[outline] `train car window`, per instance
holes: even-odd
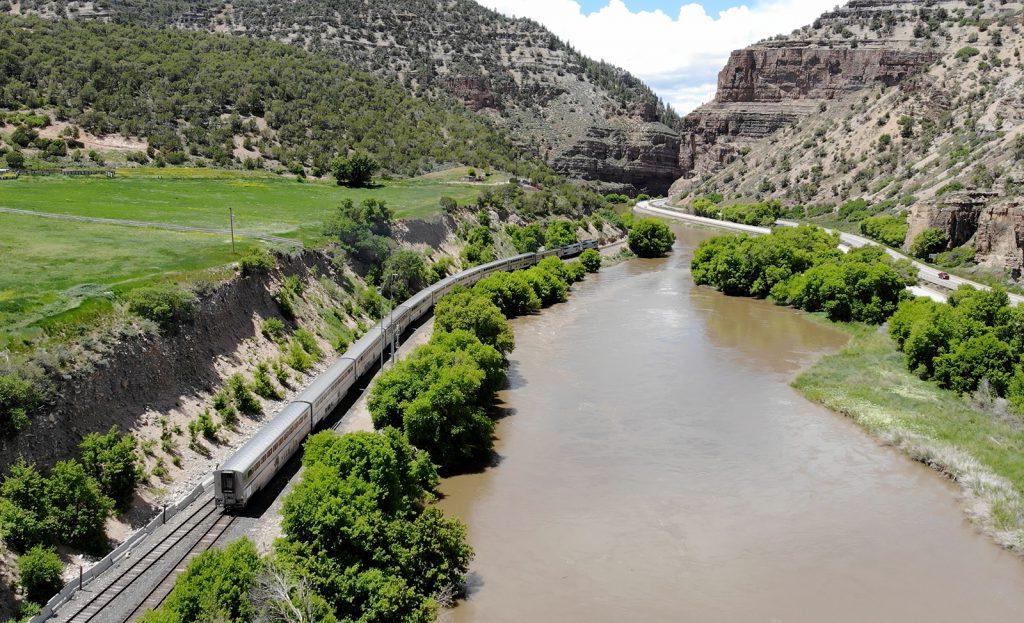
[[[221,473],[221,489],[224,494],[234,494],[234,473]]]

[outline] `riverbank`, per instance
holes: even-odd
[[[1001,413],[996,405],[976,406],[953,393],[920,379],[907,370],[902,358],[884,327],[827,323],[842,328],[851,334],[851,342],[838,353],[826,356],[796,377],[792,385],[807,398],[850,418],[868,432],[951,479],[960,487],[963,509],[978,527],[1002,546],[1019,554],[1024,554],[1024,505],[1020,496],[1024,490],[1024,425],[1019,418]]]

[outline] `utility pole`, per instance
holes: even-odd
[[[234,222],[233,207],[229,207],[229,216],[230,224],[231,238],[232,254],[235,255],[235,245],[234,226]]]

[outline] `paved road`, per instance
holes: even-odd
[[[919,271],[919,279],[930,287],[915,286],[908,288],[914,295],[925,296],[940,301],[945,301],[948,297],[946,292],[932,289],[938,287],[948,291],[963,285],[970,285],[978,289],[989,290],[989,286],[950,274],[949,279],[939,278],[939,270],[929,266],[887,247],[883,247],[890,256],[896,259],[909,259]],[[768,234],[772,229],[765,227],[758,227],[692,215],[666,207],[666,200],[650,200],[637,203],[635,209],[641,212],[674,219],[755,234]],[[836,233],[840,236],[841,247],[856,248],[870,245],[883,246],[865,237],[835,230],[825,229],[831,233]],[[1024,303],[1024,296],[1009,293],[1010,303],[1015,305]],[[794,227],[800,225],[792,221],[779,220],[775,223],[779,226]]]
[[[231,229],[198,227],[166,223],[95,217],[91,217],[54,213],[42,212],[5,207],[0,207],[0,213],[4,213],[68,221],[83,222],[142,228],[150,228],[181,232],[231,235]],[[258,239],[266,242],[301,248],[304,244],[298,240],[266,234],[247,232],[236,230],[235,236]]]

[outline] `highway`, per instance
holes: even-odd
[[[908,288],[916,295],[927,296],[936,300],[946,300],[947,296],[945,292],[935,291],[934,286],[946,291],[953,290],[962,285],[969,285],[981,290],[989,290],[989,286],[967,279],[950,274],[948,279],[944,279],[939,276],[939,270],[862,236],[825,228],[830,233],[839,234],[841,247],[856,248],[870,245],[881,246],[892,258],[909,260],[919,272],[919,280],[931,288],[915,287]],[[638,212],[758,235],[771,233],[771,228],[752,226],[688,214],[666,206],[667,201],[663,198],[638,202],[634,209]],[[1009,293],[1011,304],[1016,305],[1024,303],[1024,296]],[[794,221],[778,220],[776,226],[795,227],[800,224]]]

